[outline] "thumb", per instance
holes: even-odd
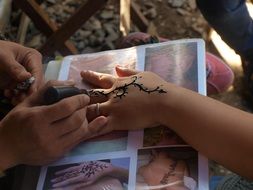
[[[28,72],[25,68],[25,67],[20,64],[20,63],[13,59],[10,59],[6,60],[2,63],[3,69],[7,74],[11,78],[17,82],[21,82],[31,77],[31,73]]]
[[[138,71],[133,69],[129,69],[121,66],[117,66],[115,67],[117,75],[120,77],[125,77],[137,74],[140,72]]]

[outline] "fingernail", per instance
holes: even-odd
[[[115,66],[120,69],[125,69],[127,68],[120,65]]]

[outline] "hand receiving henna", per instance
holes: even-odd
[[[147,127],[152,127],[159,124],[159,111],[158,103],[168,91],[164,88],[167,83],[158,76],[150,72],[144,72],[134,75],[126,77],[115,77],[107,74],[103,74],[90,71],[83,71],[81,75],[83,79],[97,86],[104,88],[105,89],[94,89],[91,93],[91,101],[94,103],[101,102],[99,108],[100,115],[108,116],[108,126],[101,130],[105,133],[115,130],[132,130],[141,129]],[[88,109],[88,118],[92,118],[97,117],[96,109],[96,105],[91,105]],[[130,73],[134,73],[134,71],[130,72],[130,70],[125,71],[119,68],[116,68],[117,73],[121,76],[126,76]]]

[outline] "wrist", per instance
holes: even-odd
[[[181,93],[180,94],[180,90],[181,88],[173,84],[169,83],[168,82],[165,86],[164,84],[164,90],[167,92],[161,95],[164,97],[161,97],[158,99],[157,106],[158,109],[156,113],[158,113],[157,116],[157,120],[160,125],[168,126],[168,124],[170,124],[170,118],[173,117],[173,113],[178,107],[177,103]],[[173,125],[168,127],[173,128]]]

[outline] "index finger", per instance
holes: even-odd
[[[41,54],[37,51],[33,49],[29,48],[25,48],[24,52],[23,53],[23,58],[24,59],[20,60],[22,65],[26,68],[26,70],[30,72],[35,78],[35,81],[33,85],[32,83],[31,89],[32,91],[37,90],[43,81],[43,73],[42,62],[42,58]]]
[[[96,86],[107,89],[112,87],[116,79],[115,78],[115,77],[109,74],[106,74],[92,71],[88,70],[90,71],[81,71],[81,73],[80,74],[83,79],[84,80]]]
[[[83,95],[78,95],[67,98],[64,99],[52,105],[44,106],[43,107],[43,112],[44,116],[48,121],[53,122],[67,117],[71,115],[76,111],[81,109],[85,107],[89,104],[90,98],[86,95],[85,95],[81,94]]]

